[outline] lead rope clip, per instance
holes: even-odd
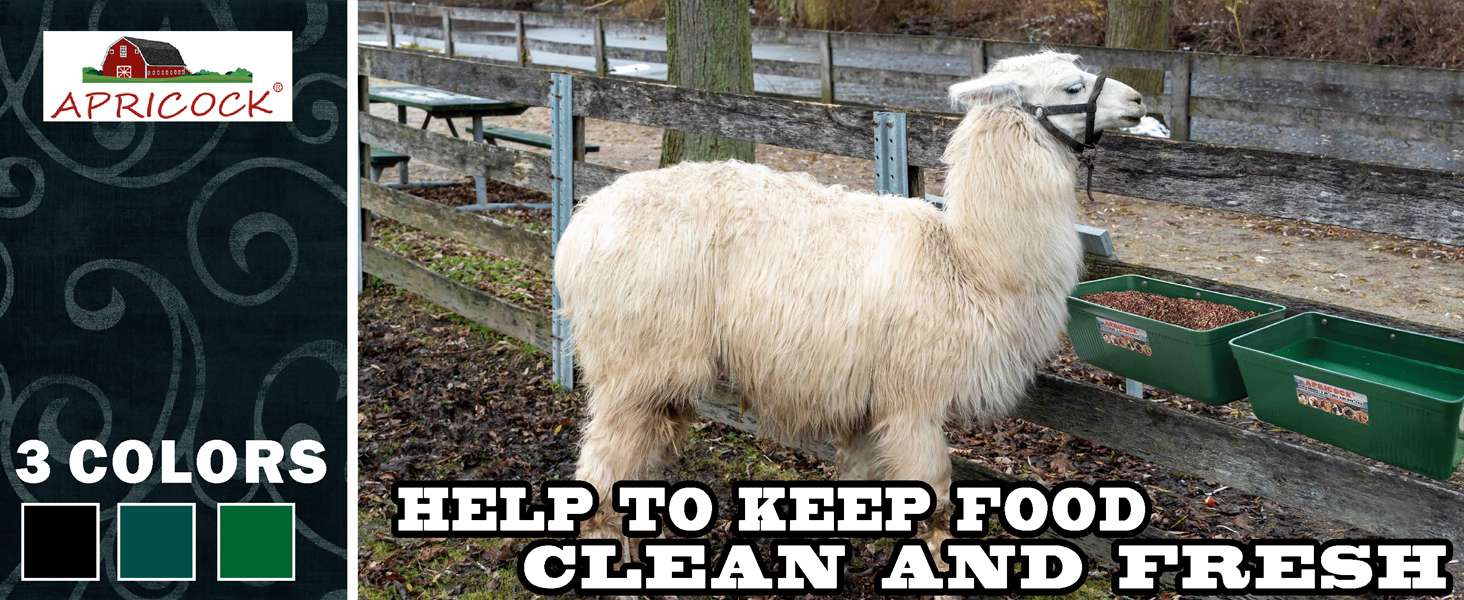
[[[1086,192],[1089,203],[1096,202],[1092,194],[1092,185],[1096,159],[1097,149],[1094,148],[1084,154],[1079,162],[1086,166],[1087,171],[1086,180]]]

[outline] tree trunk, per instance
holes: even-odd
[[[754,92],[752,63],[749,0],[666,0],[668,83],[694,89],[749,94]],[[667,130],[663,136],[661,167],[684,161],[709,161],[733,158],[749,162],[754,161],[754,147],[752,142]]]
[[[1172,8],[1172,0],[1109,0],[1105,42],[1106,47],[1151,50],[1165,50],[1168,46]],[[1139,91],[1147,94],[1162,93],[1164,84],[1164,71],[1117,68],[1105,68],[1104,74],[1129,85]]]

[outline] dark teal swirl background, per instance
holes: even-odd
[[[27,598],[226,599],[242,598],[345,599],[348,584],[348,473],[346,183],[347,3],[340,0],[0,0],[0,277],[0,594],[0,600]],[[43,123],[41,32],[48,30],[293,31],[294,123]],[[102,581],[85,583],[20,582],[19,506],[21,502],[100,502],[102,509]],[[197,582],[118,582],[115,569],[115,505],[119,502],[190,502],[198,504]],[[214,505],[221,502],[295,502],[297,509],[296,582],[216,582]],[[228,440],[242,455],[245,439],[320,440],[328,474],[316,485],[245,483],[242,465],[234,480],[218,485],[202,482],[193,458],[199,446],[210,439]],[[72,479],[66,457],[74,443],[95,438],[110,450],[126,439],[143,440],[159,456],[161,440],[177,440],[179,469],[195,473],[193,484],[161,484],[157,466],[149,480],[129,486],[112,475],[88,486]],[[35,486],[21,481],[15,471],[25,460],[15,450],[29,438],[48,442],[51,478]]]

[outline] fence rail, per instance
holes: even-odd
[[[1190,119],[1203,118],[1408,141],[1431,142],[1459,148],[1464,142],[1464,71],[1362,64],[1320,60],[1123,49],[943,37],[834,32],[783,28],[753,27],[755,43],[798,45],[818,49],[818,61],[755,59],[754,72],[820,81],[820,99],[833,103],[839,85],[850,84],[935,91],[984,71],[990,61],[1026,54],[1048,47],[1081,54],[1087,62],[1103,66],[1161,70],[1170,73],[1171,93],[1150,97],[1152,106],[1165,108],[1176,140],[1189,140]],[[643,35],[665,35],[661,22],[606,19],[501,10],[363,2],[359,9],[365,13],[383,13],[389,5],[393,14],[441,20],[443,24],[411,26],[393,18],[394,28],[422,37],[445,40],[449,20],[619,32]],[[458,42],[518,46],[522,49],[574,56],[588,56],[665,64],[665,50],[605,45],[603,34],[587,44],[529,39],[513,31],[454,31]],[[1304,96],[1302,104],[1286,104],[1195,95],[1193,74],[1284,81],[1311,86],[1298,92]],[[832,56],[836,49],[950,56],[970,67],[943,72],[920,72],[841,65]],[[1403,92],[1427,95],[1444,114],[1431,118],[1388,113],[1390,102],[1374,105],[1353,101],[1354,89]]]
[[[1314,222],[1456,245],[1464,239],[1464,175],[1440,171],[1383,165],[1301,154],[1122,135],[1106,137],[1093,183],[1094,189],[1134,197]],[[867,159],[874,158],[869,138],[871,111],[863,108],[706,92],[664,85],[585,76],[574,89],[574,115],[753,141],[759,143]],[[549,82],[543,71],[362,46],[357,68],[373,77],[410,82],[488,98],[545,106]],[[956,116],[909,114],[909,165],[930,168],[943,167],[939,159],[951,131],[960,123]]]
[[[1464,486],[1420,478],[1326,446],[1298,442],[1053,375],[1041,374],[1015,416],[1142,457],[1166,468],[1206,478],[1381,535],[1401,537],[1437,537],[1464,545]],[[1457,241],[1464,229],[1463,183],[1456,177],[1435,171],[1373,165],[1303,155],[1222,148],[1114,135],[1102,157],[1097,187],[1134,196],[1165,191],[1161,199],[1263,214],[1298,212],[1352,226],[1361,224],[1399,234],[1427,225]],[[656,84],[576,75],[572,102],[576,116],[668,127],[863,158],[873,156],[872,111],[852,107],[687,90]],[[550,95],[546,72],[380,48],[360,48],[359,74],[543,106]],[[540,191],[550,189],[548,156],[460,140],[361,113],[361,140],[443,166]],[[547,271],[552,264],[547,236],[474,214],[458,213],[365,180],[361,182],[363,207],[436,235],[444,235]],[[553,344],[549,316],[498,299],[387,252],[370,248],[363,252],[366,270],[484,325],[548,350]],[[1285,305],[1291,313],[1315,310],[1463,340],[1464,331],[1442,328],[1089,255],[1088,278],[1135,273]],[[911,165],[932,166],[955,121],[945,116],[909,114],[909,157]],[[701,403],[702,415],[747,430],[756,430],[756,418],[738,414],[735,389],[723,386]],[[594,193],[625,171],[577,161],[574,173],[575,197]],[[957,478],[1007,478],[972,462],[953,456]],[[1091,557],[1104,561],[1110,541],[1097,537],[1078,540]],[[813,443],[803,447],[827,458],[828,445]],[[1243,182],[1245,194],[1233,194],[1234,180]]]
[[[497,255],[509,257],[543,273],[552,272],[552,255],[549,236],[477,214],[460,210],[379,185],[362,187],[362,206],[375,214],[387,217],[430,234],[462,241]],[[394,144],[374,136],[367,143],[386,147],[407,148],[411,144]]]

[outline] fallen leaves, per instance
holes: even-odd
[[[1245,228],[1279,234],[1286,237],[1298,237],[1306,239],[1339,239],[1352,240],[1373,239],[1370,250],[1442,262],[1464,261],[1464,247],[1441,244],[1434,242],[1422,241],[1297,220],[1247,215],[1242,221]],[[1290,242],[1283,242],[1282,246],[1290,246]]]

